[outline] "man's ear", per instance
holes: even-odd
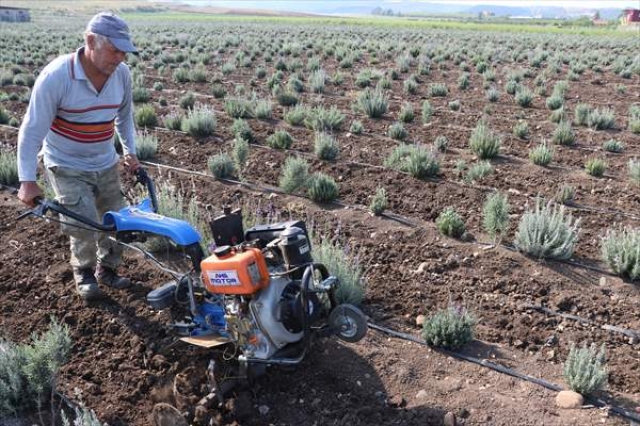
[[[94,35],[92,34],[88,34],[86,39],[87,45],[91,50],[94,50],[96,46],[96,40]]]

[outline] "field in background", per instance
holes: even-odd
[[[134,81],[137,123],[159,141],[151,162],[186,170],[182,173],[149,166],[158,183],[173,183],[187,199],[195,198],[202,209],[216,213],[225,204],[308,219],[362,263],[367,283],[364,309],[373,321],[417,335],[416,318],[457,303],[478,316],[477,339],[465,352],[556,383],[562,383],[562,364],[572,343],[605,343],[608,358],[609,388],[603,399],[633,409],[640,398],[637,341],[602,326],[640,330],[638,284],[611,273],[600,257],[600,243],[607,229],[638,228],[638,183],[628,165],[640,158],[639,127],[640,66],[635,35],[600,29],[553,29],[524,25],[492,26],[387,18],[232,17],[169,13],[126,14],[141,54],[127,58]],[[0,256],[0,333],[16,341],[27,339],[31,330],[43,328],[51,313],[72,326],[75,350],[59,384],[70,398],[78,388],[83,401],[112,425],[144,425],[154,402],[169,401],[174,378],[205,369],[211,354],[182,347],[161,351],[171,340],[168,313],[155,313],[145,305],[145,294],[167,278],[139,258],[129,257],[122,270],[139,283],[131,294],[113,292],[104,304],[88,308],[69,296],[71,281],[65,240],[52,224],[13,221],[20,209],[13,196],[5,192],[1,217],[3,237],[12,244]],[[455,412],[461,424],[626,424],[617,417],[603,417],[597,410],[557,411],[551,392],[455,361],[441,354],[373,334],[364,343],[348,347],[331,342],[311,354],[308,363],[294,373],[276,371],[257,384],[253,392],[234,394],[222,415],[222,424],[312,424],[311,418],[325,424],[442,424],[444,413]],[[19,125],[29,100],[29,89],[42,67],[60,53],[78,48],[86,16],[77,17],[63,27],[41,13],[32,24],[0,26],[0,107]],[[565,186],[575,191],[565,208],[581,222],[579,239],[570,261],[539,260],[512,249],[519,221],[539,197],[555,201]],[[291,158],[304,159],[312,173],[322,172],[335,182],[342,205],[312,202],[305,191],[269,196],[269,188],[279,188],[285,163]],[[511,208],[502,246],[495,247],[482,222],[482,208],[487,196],[496,192],[507,195]],[[233,154],[240,136],[250,143],[246,163],[230,178],[243,180],[250,189],[221,182],[210,175],[209,159],[223,153]],[[459,214],[467,233],[459,239],[442,236],[435,222],[450,207]],[[497,155],[486,158],[471,145],[479,127],[499,142]],[[374,217],[367,210],[379,187],[387,190],[387,216]],[[200,382],[182,389],[181,409],[188,411],[203,395]],[[15,152],[17,128],[0,127],[0,146],[6,152]],[[183,123],[198,110],[213,131],[199,134]],[[321,158],[316,151],[318,138],[334,139],[337,158]],[[542,145],[553,150],[548,165],[533,164],[531,153]],[[413,168],[396,161],[407,147],[418,151]],[[589,175],[585,168],[595,158],[607,165],[603,176]],[[290,135],[291,145],[283,148],[273,136],[278,132]],[[544,307],[566,316],[545,314],[534,307]],[[576,323],[566,314],[589,320]]]

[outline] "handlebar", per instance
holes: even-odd
[[[17,218],[17,220],[21,220],[30,215],[44,218],[49,210],[53,211],[59,214],[73,219],[90,227],[102,231],[111,232],[116,231],[115,224],[107,225],[103,225],[76,213],[66,208],[54,200],[44,199],[39,197],[33,200],[37,207],[28,210],[20,214]]]
[[[158,209],[157,197],[153,180],[149,177],[145,169],[140,166],[135,172],[136,182],[146,186],[151,203],[152,207],[154,213],[157,213]]]
[[[20,214],[16,220],[21,220],[28,216],[32,215],[44,218],[49,210],[53,211],[61,215],[68,217],[97,230],[109,232],[116,231],[115,224],[104,225],[76,213],[64,207],[56,201],[38,197],[34,199],[35,207]],[[157,214],[157,197],[153,180],[148,175],[145,169],[141,167],[135,170],[136,182],[146,186],[152,206],[153,212]]]

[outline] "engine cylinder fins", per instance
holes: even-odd
[[[366,335],[368,328],[366,316],[360,309],[350,304],[341,304],[332,310],[329,316],[328,321],[329,326],[333,329],[335,334],[339,339],[350,343],[354,343],[359,341]]]

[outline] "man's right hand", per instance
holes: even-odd
[[[39,197],[43,197],[43,193],[37,183],[33,181],[25,181],[20,183],[20,187],[18,192],[18,196],[19,200],[28,206],[34,208],[35,204],[34,200]]]

